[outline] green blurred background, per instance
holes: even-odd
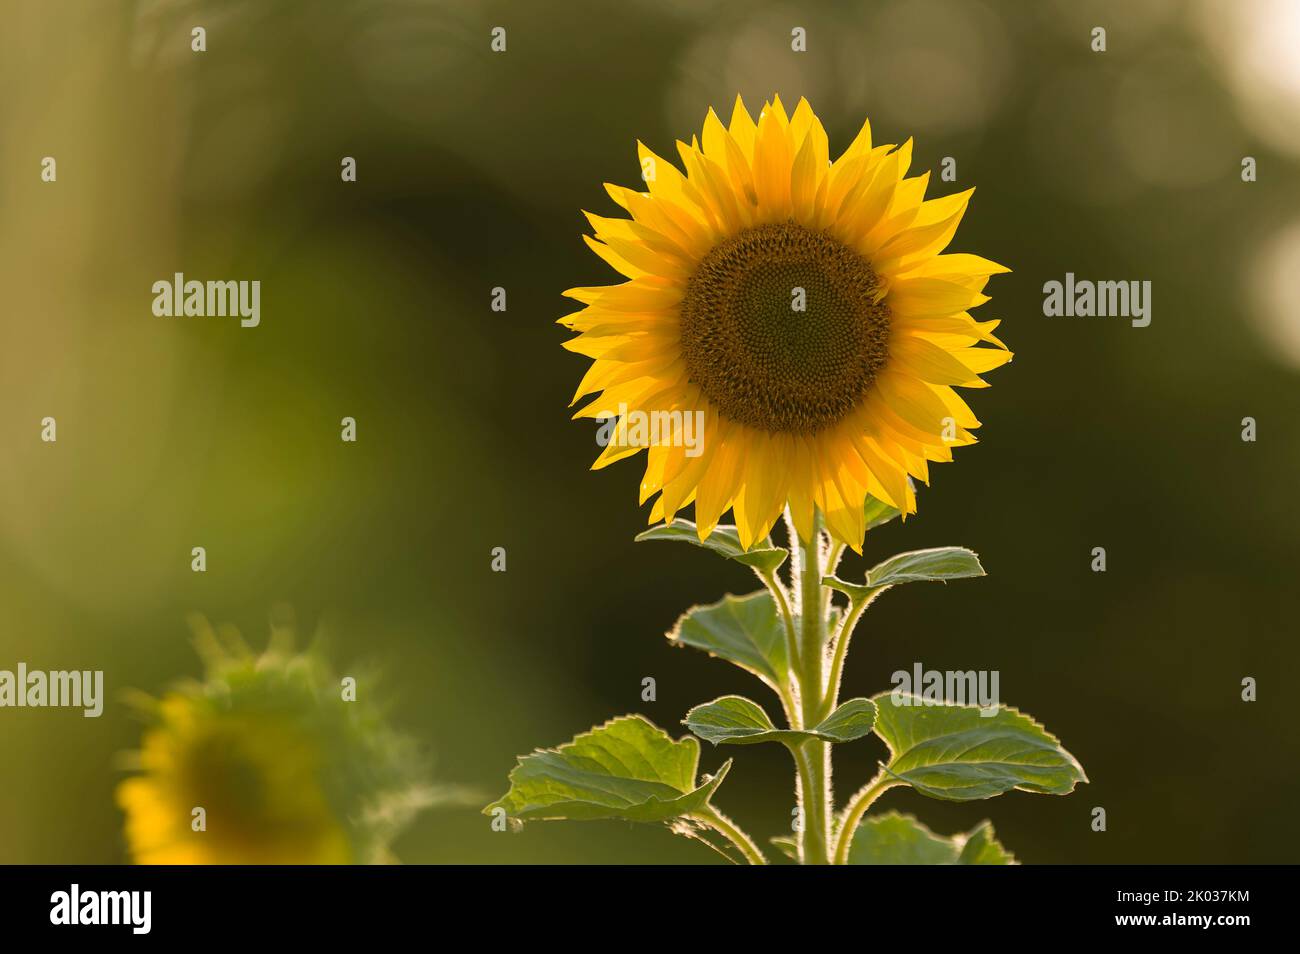
[[[960,543],[981,552],[989,578],[947,587],[906,587],[880,600],[856,643],[845,682],[853,695],[888,688],[890,673],[921,661],[930,669],[1000,669],[1002,699],[1035,714],[1079,757],[1093,781],[1066,799],[1017,794],[975,805],[924,800],[895,790],[881,805],[917,812],[939,832],[970,829],[983,816],[1025,862],[1293,862],[1300,835],[1300,734],[1286,704],[1299,664],[1294,573],[1300,564],[1300,5],[1291,2],[435,2],[435,0],[4,0],[0,35],[0,667],[104,669],[110,703],[98,721],[73,710],[0,710],[0,862],[119,862],[126,858],[112,791],[141,728],[116,699],[129,686],[153,692],[197,674],[185,615],[233,622],[260,645],[273,604],[295,606],[304,634],[327,634],[337,669],[372,660],[384,667],[394,720],[436,752],[438,778],[499,795],[516,754],[553,745],[605,718],[639,710],[671,730],[689,707],[727,691],[772,701],[738,669],[669,647],[662,634],[689,604],[756,587],[748,573],[694,548],[635,544],[639,464],[623,463],[596,475],[593,426],[569,421],[568,402],[586,361],[560,349],[561,290],[614,276],[580,241],[582,208],[613,215],[600,183],[635,184],[637,137],[666,156],[739,92],[754,109],[775,91],[791,104],[806,95],[841,151],[868,114],[880,143],[916,136],[916,171],[933,168],[938,193],[978,186],[954,248],[1010,264],[1014,274],[994,279],[982,317],[999,317],[1017,359],[972,396],[983,442],[936,470],[918,516],[871,533],[867,554]],[[521,835],[490,831],[488,819],[461,808],[425,814],[395,845],[405,862],[715,862],[703,847],[655,829],[616,823],[531,825]],[[742,751],[718,803],[764,841],[788,830],[792,771],[778,746]],[[262,326],[243,330],[232,319],[155,319],[150,285],[176,271],[197,278],[262,280]],[[1153,324],[1042,317],[1042,284],[1072,271],[1081,278],[1153,281]],[[840,792],[863,782],[883,751],[875,741],[841,747],[836,758]],[[957,183],[937,183],[941,157],[957,158]],[[190,547],[208,548],[208,573],[190,572]],[[58,418],[58,444],[39,441],[39,420]],[[339,441],[339,418],[358,420],[358,443]],[[40,158],[58,159],[58,183],[40,182]],[[1259,679],[1259,702],[1240,702],[1240,680]],[[508,572],[490,573],[490,549],[508,549]],[[357,158],[359,182],[338,178],[342,156]],[[190,52],[190,28],[205,26],[208,52]],[[1094,546],[1108,549],[1109,572],[1088,568]],[[507,28],[507,52],[489,50],[490,29]],[[1257,443],[1240,440],[1241,418],[1260,422]],[[790,29],[805,27],[809,51],[790,51]],[[658,701],[640,702],[641,679],[657,679]],[[509,293],[506,313],[488,308],[493,286]],[[1106,53],[1090,50],[1091,28],[1109,31]],[[1088,824],[1095,805],[1108,810],[1108,832]],[[1243,183],[1241,160],[1253,156],[1259,181]]]

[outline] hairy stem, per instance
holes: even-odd
[[[847,548],[845,544],[837,540],[834,541],[827,558],[823,571],[825,575],[834,575],[838,568],[840,562],[844,553]]]
[[[840,865],[846,864],[854,833],[862,817],[879,796],[886,790],[902,783],[885,773],[883,768],[879,774],[852,797],[842,813],[838,827],[834,855],[834,863]]]
[[[833,642],[833,650],[824,704],[819,715],[819,721],[827,717],[837,706],[844,664],[849,644],[857,624],[867,608],[884,588],[880,588],[872,592],[869,596],[852,601],[835,635]]]
[[[812,531],[807,538],[799,541],[798,579],[800,616],[799,676],[802,716],[805,726],[815,725],[824,703],[825,686],[823,669],[828,605],[821,582],[824,567],[820,537],[821,517],[815,513]],[[832,771],[829,744],[820,740],[810,740],[802,745],[801,790],[804,828],[801,841],[801,857],[804,864],[827,864],[830,858]]]
[[[831,852],[831,824],[833,813],[831,794],[832,769],[830,754],[830,743],[819,740],[811,740],[803,744],[799,757],[802,764],[802,784],[804,819],[801,859],[803,864],[829,864]]]
[[[711,805],[707,805],[702,809],[689,816],[715,830],[733,844],[750,865],[767,865],[767,860],[752,838],[737,826],[728,818]]]
[[[755,570],[770,592],[781,616],[785,637],[785,645],[789,669],[792,674],[797,671],[798,657],[797,636],[788,598],[784,587],[774,571],[764,572]],[[803,728],[801,707],[796,703],[796,687],[793,680],[786,680],[777,688],[785,713],[787,721],[791,728]]]

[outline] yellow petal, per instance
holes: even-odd
[[[785,503],[786,471],[785,437],[762,433],[751,433],[751,445],[744,485],[733,506],[743,546],[748,549],[756,540],[767,536],[775,522],[779,518]]]
[[[878,271],[887,272],[917,258],[934,255],[945,247],[951,240],[966,210],[969,199],[975,189],[971,189],[957,195],[929,201],[922,204],[911,227],[896,235],[881,246],[873,263]]]
[[[986,296],[953,282],[932,278],[898,279],[891,283],[887,297],[887,304],[893,314],[910,318],[939,317],[958,314],[989,300]]]
[[[849,162],[857,157],[865,155],[872,151],[872,133],[869,119],[864,119],[861,129],[850,145],[836,161],[836,165]]]
[[[953,352],[953,357],[976,374],[982,374],[1008,363],[1013,359],[1013,353],[1005,349],[985,348],[968,348]]]
[[[696,522],[700,538],[705,539],[715,528],[720,517],[729,507],[739,488],[739,481],[745,459],[744,442],[739,433],[733,436],[733,430],[740,430],[728,424],[722,424],[715,440],[719,442],[713,451],[708,469],[700,479],[695,506]]]
[[[890,347],[890,363],[909,372],[922,380],[936,384],[978,386],[983,385],[976,373],[949,352],[921,338],[912,336],[893,336]],[[987,349],[996,354],[1005,354],[993,349]]]
[[[753,152],[756,135],[756,126],[748,111],[744,105],[741,97],[737,94],[728,130],[731,135],[747,160],[752,159]]]
[[[753,168],[756,192],[759,200],[758,219],[763,222],[782,221],[791,216],[790,189],[790,179],[793,159],[788,138],[774,111],[768,110],[760,117],[755,145]]]
[[[876,387],[892,409],[904,420],[924,433],[941,434],[945,425],[945,421],[950,415],[943,402],[922,382],[908,374],[891,367],[876,378]]]

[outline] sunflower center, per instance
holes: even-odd
[[[829,235],[790,222],[747,229],[710,250],[689,280],[681,307],[682,352],[689,376],[727,419],[768,432],[813,433],[838,422],[854,408],[888,358],[889,308],[875,301],[879,280],[863,256]]]

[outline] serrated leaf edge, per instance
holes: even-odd
[[[653,804],[667,804],[691,797],[708,789],[702,803],[706,805],[729,771],[733,760],[728,758],[713,774],[700,774],[699,769],[700,740],[690,733],[676,739],[641,713],[628,713],[624,715],[612,717],[575,736],[568,742],[549,748],[538,747],[527,753],[516,757],[516,763],[507,776],[508,787],[505,794],[482,809],[482,814],[489,815],[498,808],[505,809],[504,803],[514,786],[515,776],[525,759],[539,755],[563,755],[563,749],[618,722],[629,719],[639,720],[651,728],[664,734],[674,745],[689,744],[693,750],[691,775],[696,781],[696,787],[681,794],[679,798],[664,800],[653,796],[645,801],[637,803],[637,807]],[[514,821],[572,820],[561,815],[557,816],[534,815],[527,819],[521,819],[509,814],[507,809],[507,817]]]
[[[1059,752],[1068,758],[1079,775],[1068,791],[1059,793],[1045,792],[1015,785],[1010,791],[1024,791],[1036,794],[1071,794],[1079,783],[1090,784],[1090,780],[1078,759],[1062,745],[1059,739],[1031,715],[1012,706],[997,703],[998,709],[1022,717],[1049,739]],[[915,708],[983,709],[977,705],[949,703],[935,703],[927,701],[913,693],[898,693],[894,690],[885,690],[870,698],[873,703],[882,698],[898,695],[918,700]],[[882,765],[882,771],[912,788],[917,788],[912,783],[893,771],[890,766],[901,756],[895,751],[889,741],[877,730],[880,723],[879,716],[882,707],[876,705],[877,718],[873,722],[872,730],[886,746],[890,753],[889,762]]]

